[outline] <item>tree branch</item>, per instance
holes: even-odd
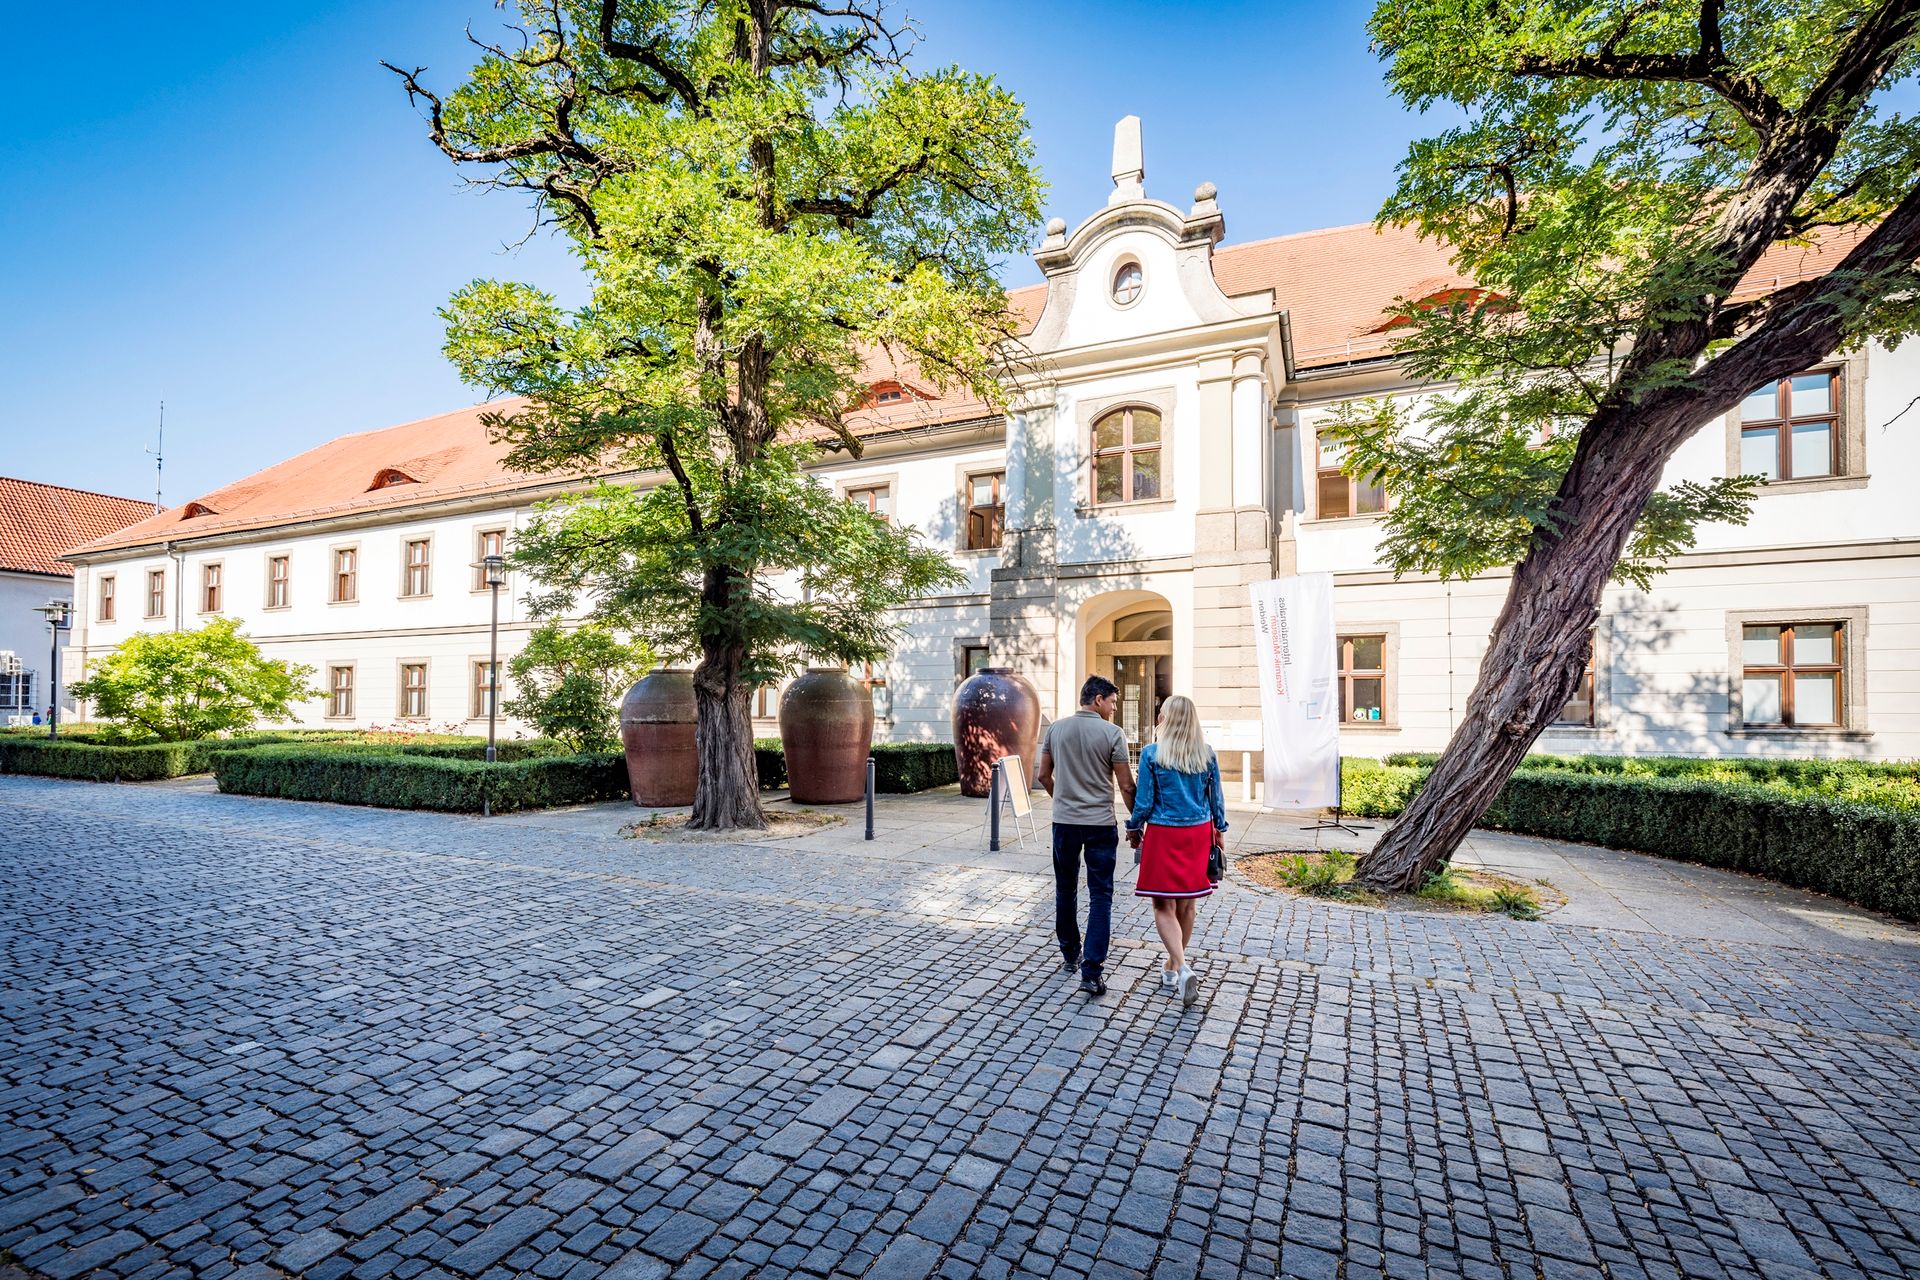
[[[687,110],[697,116],[705,115],[705,106],[701,94],[692,81],[660,53],[657,41],[642,43],[620,39],[613,33],[619,0],[602,0],[599,16],[598,33],[601,47],[608,55],[637,63],[659,76],[673,96],[678,98]],[[664,97],[648,96],[656,102],[664,102]]]

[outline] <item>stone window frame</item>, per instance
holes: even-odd
[[[968,652],[975,649],[985,650],[987,657],[987,666],[992,664],[992,651],[991,638],[987,636],[964,636],[953,639],[953,649],[956,686],[968,678],[967,663]]]
[[[495,668],[494,681],[492,691],[494,702],[500,713],[504,715],[504,708],[500,706],[504,683],[500,677],[505,666],[504,662],[492,663],[487,655],[470,656],[469,665],[469,721],[483,721],[487,719],[487,710],[483,700],[483,686],[481,680],[481,670],[491,665]]]
[[[262,606],[263,611],[283,611],[292,608],[291,550],[269,551],[265,558],[265,572],[263,585]],[[286,600],[278,605],[273,603],[273,587],[275,582],[273,571],[275,564],[283,561],[288,568],[284,581],[286,588]]]
[[[1757,492],[1758,497],[1809,492],[1858,489],[1868,486],[1865,384],[1868,372],[1866,352],[1815,362],[1797,374],[1835,373],[1839,386],[1837,458],[1835,475],[1793,480],[1777,480],[1762,485]],[[1740,406],[1736,404],[1724,417],[1726,476],[1742,475]]]
[[[1004,461],[967,463],[956,467],[957,511],[955,542],[955,553],[964,556],[981,556],[1000,553],[1005,548],[1006,536],[1005,516],[1008,493],[1008,467]],[[997,474],[1000,478],[1000,541],[990,546],[975,547],[969,546],[970,518],[973,508],[971,502],[971,485],[975,478]]]
[[[1359,481],[1339,467],[1326,467],[1321,465],[1321,424],[1300,424],[1313,437],[1314,455],[1306,486],[1311,499],[1313,511],[1309,519],[1316,522],[1351,521],[1376,521],[1382,519],[1392,507],[1391,499],[1382,486],[1382,507],[1380,511],[1358,512],[1353,510]],[[1345,514],[1331,515],[1322,513],[1320,483],[1322,473],[1332,471],[1341,474],[1347,483],[1349,509]]]
[[[1381,721],[1350,721],[1345,719],[1346,709],[1343,702],[1339,709],[1338,732],[1384,733],[1400,731],[1399,681],[1401,652],[1401,627],[1399,622],[1336,621],[1336,698],[1338,686],[1340,640],[1344,637],[1379,635],[1383,637],[1383,705]]]
[[[328,602],[330,606],[350,606],[359,604],[358,590],[362,569],[361,546],[358,541],[330,545],[328,549]],[[338,594],[339,574],[339,557],[341,552],[350,552],[353,557],[353,567],[351,571],[353,591],[349,597]]]
[[[1585,723],[1556,720],[1548,724],[1541,732],[1592,735],[1609,730],[1610,683],[1612,648],[1609,620],[1601,617],[1593,624],[1590,663],[1593,683],[1590,706],[1590,719]]]
[[[1867,682],[1867,638],[1871,613],[1867,605],[1741,610],[1728,610],[1725,615],[1727,651],[1727,711],[1723,733],[1730,737],[1765,737],[1800,740],[1869,737]],[[1748,625],[1788,625],[1834,623],[1843,625],[1842,694],[1844,701],[1844,722],[1838,727],[1804,727],[1769,725],[1748,725],[1743,722],[1743,630]]]
[[[223,559],[214,559],[200,562],[201,584],[198,595],[198,614],[205,616],[223,613],[226,582]]]
[[[1114,259],[1109,270],[1106,285],[1106,299],[1109,305],[1118,310],[1128,310],[1138,305],[1146,292],[1146,275],[1143,263],[1137,254],[1123,253]],[[1122,272],[1131,266],[1139,271],[1139,283],[1132,297],[1123,301],[1117,295],[1117,286]]]
[[[1076,514],[1084,518],[1108,513],[1123,514],[1171,510],[1175,508],[1175,458],[1174,415],[1178,400],[1176,388],[1170,386],[1096,398],[1078,403],[1075,408],[1077,435],[1074,476],[1074,499]],[[1095,501],[1093,432],[1094,424],[1112,410],[1132,406],[1150,408],[1160,413],[1162,424],[1160,448],[1160,498],[1107,503]]]
[[[401,539],[400,574],[398,598],[402,600],[430,600],[433,595],[433,586],[435,551],[435,539],[432,533],[420,535],[403,535]],[[422,569],[424,589],[418,592],[411,591],[411,571],[416,568]],[[413,546],[421,544],[425,545],[425,559],[419,567],[412,564],[410,558]]]
[[[351,720],[355,718],[358,691],[357,660],[331,661],[324,664],[326,673],[326,685],[324,690],[325,704],[323,719],[334,720]],[[336,710],[337,699],[340,688],[335,678],[335,673],[343,669],[349,674],[345,689],[348,702],[348,710],[341,712]]]
[[[841,478],[836,479],[834,489],[836,497],[843,501],[851,501],[851,495],[877,489],[887,489],[890,511],[883,518],[895,528],[904,527],[901,516],[899,472],[882,473]]]
[[[499,555],[506,555],[509,527],[504,525],[490,525],[474,529],[474,546],[475,552],[472,565],[473,576],[471,594],[485,594],[491,590],[487,582],[484,561],[487,554],[487,538],[498,534],[500,541]]]
[[[116,574],[103,574],[97,579],[96,596],[96,621],[102,623],[114,623],[117,619],[117,589]]]
[[[781,683],[776,681],[756,686],[752,692],[750,703],[750,719],[762,721],[772,720],[777,721],[780,697],[783,687]]]
[[[427,721],[431,719],[431,660],[424,656],[403,658],[396,661],[396,683],[395,716],[397,720],[410,721]],[[407,695],[411,691],[406,682],[407,669],[417,666],[421,671],[421,682],[419,686],[421,711],[417,714],[411,714],[406,711]]]
[[[166,568],[150,568],[145,571],[145,597],[144,606],[148,611],[143,614],[143,619],[148,620],[166,618]],[[157,599],[160,607],[155,611],[152,607]]]

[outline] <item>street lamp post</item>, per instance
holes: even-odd
[[[57,739],[58,709],[60,682],[58,665],[59,637],[61,631],[70,629],[72,622],[72,607],[70,601],[51,600],[45,605],[38,607],[34,610],[46,617],[50,631],[50,649],[49,682],[51,693],[49,723],[49,739]]]
[[[486,759],[490,764],[496,760],[496,723],[499,687],[498,670],[498,650],[499,592],[505,581],[505,557],[498,554],[488,554],[482,560],[486,583],[490,590],[492,611],[490,634],[490,657],[488,671],[488,727]]]

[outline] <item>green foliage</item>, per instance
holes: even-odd
[[[873,743],[871,753],[875,761],[875,791],[882,794],[909,794],[958,783],[957,762],[952,744],[936,742]],[[755,739],[754,746],[759,784],[763,791],[784,788],[788,782],[782,741],[776,738]]]
[[[591,299],[575,310],[528,286],[477,280],[447,305],[447,352],[464,378],[490,392],[527,398],[493,424],[517,468],[566,474],[628,472],[671,479],[644,492],[610,484],[547,507],[514,556],[549,588],[536,607],[551,613],[586,598],[599,619],[637,633],[669,660],[702,654],[727,690],[773,678],[804,654],[858,662],[884,656],[894,636],[883,611],[952,579],[952,568],[910,530],[868,520],[803,472],[823,449],[861,452],[848,420],[871,358],[893,356],[918,379],[999,401],[998,345],[1016,333],[993,269],[998,256],[1026,250],[1039,219],[1040,188],[1021,104],[989,78],[950,68],[910,74],[877,7],[627,0],[603,26],[597,2],[541,0],[523,5],[525,34],[491,50],[444,104],[403,71],[409,93],[427,102],[440,146],[458,161],[482,166],[492,186],[535,193],[543,213],[569,239],[592,282]]]
[[[622,641],[609,626],[593,623],[568,628],[555,620],[531,631],[524,647],[507,664],[516,694],[501,704],[506,713],[534,725],[539,731],[578,752],[607,752],[619,748],[618,708],[625,691],[653,665],[652,652],[643,641]]]
[[[496,813],[620,799],[630,794],[623,757],[612,754],[549,755],[493,764],[417,752],[375,749],[343,750],[292,745],[216,754],[213,772],[221,792],[402,809],[478,813],[489,807]]]
[[[101,733],[70,738],[60,738],[0,739],[0,773],[27,774],[93,781],[132,782],[168,779],[208,772],[217,754],[303,740],[290,734],[275,733],[185,742],[125,742]]]
[[[216,618],[197,630],[135,634],[93,665],[89,678],[70,687],[72,695],[93,702],[96,714],[128,730],[169,742],[190,741],[249,728],[261,719],[290,719],[293,704],[319,695],[307,682],[313,668],[265,658],[232,619]]]
[[[1808,318],[1791,310],[1815,297],[1837,317],[1841,347],[1872,337],[1891,343],[1920,330],[1911,225],[1889,229],[1905,242],[1873,267],[1839,274],[1778,304],[1739,285],[1762,251],[1837,229],[1882,225],[1920,186],[1920,122],[1888,110],[1889,97],[1920,68],[1911,10],[1859,0],[1805,0],[1789,5],[1609,1],[1571,6],[1444,0],[1382,0],[1370,21],[1376,49],[1390,62],[1389,85],[1413,108],[1454,107],[1461,122],[1413,145],[1380,218],[1444,240],[1477,288],[1402,301],[1394,348],[1414,380],[1452,384],[1443,396],[1349,406],[1331,430],[1349,446],[1348,472],[1384,483],[1393,499],[1382,552],[1394,569],[1461,577],[1517,561],[1556,530],[1575,449],[1596,421],[1614,424],[1585,484],[1604,487],[1635,413],[1658,398],[1692,397],[1703,425],[1744,394],[1725,358],[1750,342],[1787,337]],[[1640,512],[1616,575],[1643,585],[1662,559],[1690,547],[1701,522],[1743,523],[1757,478],[1735,477],[1658,492]]]
[[[1910,801],[1920,765],[1842,761],[1528,756],[1484,816],[1485,826],[1549,838],[1591,843],[1740,871],[1824,893],[1910,920],[1920,921],[1920,807]],[[1425,775],[1435,756],[1408,754],[1372,768]]]
[[[1341,791],[1342,807],[1346,814],[1357,817],[1389,817],[1400,814],[1424,781],[1431,762],[1420,768],[1378,762],[1362,757],[1345,757],[1341,763],[1342,787]]]
[[[1353,854],[1333,849],[1313,858],[1303,854],[1295,854],[1280,860],[1276,867],[1276,874],[1282,883],[1311,896],[1341,899],[1353,896],[1350,884],[1358,864]]]
[[[1534,920],[1540,917],[1541,909],[1536,895],[1524,887],[1508,884],[1493,886],[1488,902],[1493,910],[1519,920]]]

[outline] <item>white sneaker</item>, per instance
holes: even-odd
[[[1160,972],[1160,985],[1162,992],[1171,995],[1177,990],[1179,976],[1177,971],[1167,970],[1163,968]]]
[[[1179,976],[1179,993],[1183,1006],[1190,1007],[1197,1001],[1199,990],[1199,979],[1196,972],[1189,966],[1182,969]]]

